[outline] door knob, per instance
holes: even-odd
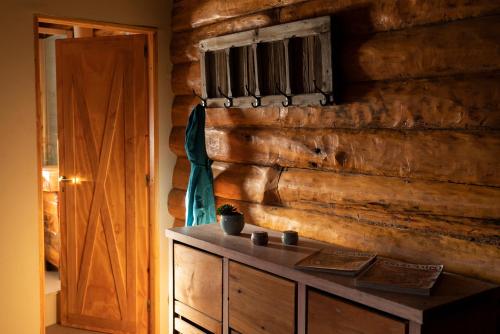
[[[67,182],[75,184],[80,183],[80,179],[78,177],[68,178],[65,176],[60,176],[59,178],[59,182]]]
[[[75,181],[71,178],[68,178],[64,176],[60,176],[59,179],[60,182],[72,182]]]

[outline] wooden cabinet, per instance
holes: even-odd
[[[230,262],[229,267],[229,327],[243,334],[295,334],[295,283],[293,282],[235,262]]]
[[[354,278],[318,272],[296,270],[294,266],[298,261],[329,245],[318,241],[302,238],[297,246],[285,246],[281,244],[281,233],[246,224],[241,236],[225,236],[217,223],[187,228],[175,228],[168,230],[170,257],[170,295],[169,322],[169,334],[376,334],[432,334],[443,333],[466,334],[498,334],[498,304],[500,289],[498,285],[444,272],[430,296],[418,296],[367,289],[357,289]],[[269,244],[265,247],[253,245],[250,239],[251,232],[266,230],[269,235]]]
[[[308,312],[307,316],[308,330],[308,334],[351,334],[355,333],[374,334],[405,334],[407,330],[407,322],[387,316],[360,306],[329,296],[313,290],[308,292]]]

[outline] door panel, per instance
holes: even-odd
[[[60,40],[56,41],[58,99],[60,174],[66,178],[61,183],[61,277],[62,281],[61,302],[61,320],[64,325],[115,333],[147,333],[149,288],[148,271],[149,256],[148,229],[148,191],[146,179],[149,170],[148,145],[147,65],[145,54],[146,38],[142,35]]]

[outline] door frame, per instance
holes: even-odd
[[[147,62],[148,80],[147,84],[148,90],[149,142],[149,164],[150,168],[149,175],[150,179],[149,184],[149,293],[151,302],[149,314],[149,333],[155,334],[159,333],[159,256],[158,252],[159,238],[158,204],[159,186],[158,179],[159,165],[158,102],[157,81],[158,77],[157,68],[157,29],[153,27],[137,26],[80,19],[61,18],[44,15],[34,14],[34,21],[35,80],[36,88],[36,113],[38,190],[39,254],[40,313],[40,333],[45,334],[45,262],[44,239],[43,204],[42,153],[43,120],[42,109],[42,96],[41,92],[42,84],[40,75],[41,71],[39,45],[39,23],[45,23],[61,25],[77,26],[82,28],[103,29],[111,31],[119,31],[134,34],[143,34],[147,36],[148,57]]]

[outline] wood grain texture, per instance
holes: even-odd
[[[269,203],[278,202],[277,186],[280,173],[278,169],[271,167],[233,164],[220,162],[215,162],[211,165],[214,178],[214,194],[218,196],[243,200],[258,203]],[[183,158],[178,158],[175,167],[172,182],[174,187],[180,189],[187,189],[187,182],[189,178],[190,164],[188,160]]]
[[[489,75],[454,77],[388,82],[361,83],[348,85],[342,91],[339,105],[328,107],[272,107],[239,109],[235,108],[206,108],[206,123],[208,127],[250,127],[254,126],[280,128],[353,128],[438,129],[500,129],[500,85],[500,74],[493,73]],[[175,96],[172,113],[173,126],[185,126],[190,112],[199,101],[196,97],[186,96]]]
[[[429,77],[471,73],[478,73],[500,69],[500,38],[497,33],[500,28],[498,16],[483,17],[454,22],[448,24],[419,27],[398,31],[378,33],[356,38],[347,38],[339,47],[333,46],[333,54],[338,54],[337,68],[341,71],[342,80],[350,82],[403,79]],[[184,57],[182,64],[174,65],[174,73],[182,73],[191,75],[184,77],[184,81],[173,76],[174,93],[179,94],[186,91],[189,85],[191,89],[199,87],[199,72],[197,58],[194,63],[185,62],[193,58],[193,54]]]
[[[366,32],[400,29],[423,24],[461,19],[474,16],[498,13],[500,6],[494,1],[485,0],[470,2],[463,2],[455,0],[445,0],[439,1],[425,0],[416,2],[412,1],[377,1],[355,0],[329,1],[318,0],[314,1],[282,1],[284,7],[274,9],[279,16],[280,22],[289,22],[307,18],[329,15],[340,17],[345,21],[354,20],[353,27],[360,27],[355,31]],[[179,31],[202,26],[216,22],[222,24],[231,19],[276,7],[277,1],[245,1],[242,7],[230,6],[220,8],[221,1],[203,1],[201,8],[197,8],[192,0],[178,1],[174,6],[174,18],[173,31]],[[215,8],[207,8],[210,4]]]
[[[175,318],[174,323],[174,327],[177,333],[184,334],[204,334],[205,332],[201,330],[187,322],[180,318]]]
[[[336,205],[353,206],[372,210],[383,209],[393,212],[440,215],[454,217],[480,218],[493,220],[500,219],[500,209],[497,204],[500,197],[499,188],[438,182],[404,180],[399,178],[349,174],[292,168],[281,171],[277,168],[232,163],[214,162],[212,166],[214,177],[214,194],[220,197],[266,204],[278,203],[285,206],[295,207],[312,206],[335,207]],[[187,189],[190,168],[189,161],[184,158],[179,158],[174,168],[173,187],[179,189]]]
[[[43,191],[42,195],[43,201],[43,211],[44,233],[44,244],[45,260],[57,268],[59,268],[60,262],[61,247],[59,215],[58,210],[58,191]]]
[[[305,204],[317,202],[333,206],[337,204],[346,205],[359,205],[368,209],[384,208],[390,211],[411,213],[415,213],[491,219],[500,219],[500,207],[497,205],[500,199],[500,188],[466,185],[443,182],[415,181],[405,180],[398,178],[334,173],[304,169],[289,169],[281,175],[278,186],[279,197],[285,206],[300,206],[299,202]]]
[[[368,198],[376,193],[369,192],[361,194],[351,190],[332,186],[330,191],[339,196],[338,202],[328,203],[328,198],[332,197],[327,192],[325,199],[313,200],[287,201],[287,194],[281,195],[258,203],[268,205],[275,205],[298,209],[308,210],[318,213],[329,214],[355,220],[369,224],[391,228],[407,230],[427,235],[444,236],[466,241],[495,246],[500,246],[500,236],[498,230],[498,218],[492,219],[483,219],[454,216],[454,208],[465,202],[461,200],[456,203],[451,203],[449,208],[445,209],[444,203],[436,205],[433,210],[443,204],[441,208],[447,210],[448,215],[438,215],[422,212],[409,205],[406,209],[395,199],[391,201],[369,202]],[[216,183],[216,187],[220,190],[215,193],[217,197],[233,200],[242,200],[241,194],[226,192],[223,183]],[[416,193],[404,200],[408,203],[424,201],[430,209],[432,198],[418,198],[420,194]],[[183,208],[173,208],[168,208],[175,217],[183,217]],[[176,191],[172,191],[170,205],[176,205]],[[187,184],[176,184],[177,189],[186,190]],[[184,226],[184,221],[176,221],[177,226]],[[393,189],[393,194],[397,193],[397,189]],[[301,181],[295,186],[300,187]],[[293,192],[293,188],[286,191]],[[376,182],[376,176],[372,181]],[[440,201],[436,197],[434,201]],[[491,200],[495,202],[496,197]],[[318,191],[322,188],[318,186]]]
[[[349,81],[359,81],[397,79],[424,77],[481,72],[500,69],[500,36],[498,32],[500,28],[500,21],[498,16],[492,16],[460,21],[440,25],[414,28],[406,30],[375,34],[364,41],[348,41],[341,53],[341,65],[343,78]]]
[[[198,311],[178,301],[175,301],[175,313],[182,317],[183,319],[187,319],[190,321],[215,334],[222,334],[222,323],[209,317],[202,312]]]
[[[222,321],[222,258],[179,244],[174,244],[174,279],[175,285],[174,298],[186,305],[218,321]]]
[[[326,296],[311,289],[308,293],[308,334],[347,334],[354,333],[377,334],[405,334],[407,326],[405,321],[388,317],[367,309],[332,297]]]
[[[146,92],[146,61],[144,57],[145,35],[85,39],[59,40],[56,45],[58,56],[58,101],[61,174],[74,181],[65,184],[61,190],[61,234],[63,253],[61,269],[62,285],[62,299],[61,320],[64,325],[120,333],[146,333],[149,329],[147,303],[149,296],[149,269],[148,189],[143,180],[148,168],[147,140],[148,136],[148,108]]]
[[[380,31],[397,30],[425,24],[446,22],[484,15],[496,14],[500,12],[500,6],[498,2],[485,0],[466,2],[454,0],[442,0],[438,1],[432,0],[408,1],[409,0],[395,1],[377,0],[373,1],[359,0],[326,1],[321,0],[311,0],[280,8],[279,13],[279,22],[286,22],[327,15],[332,15],[344,33],[353,34],[362,34]]]
[[[173,227],[181,227],[185,226],[185,222],[184,220],[176,219],[174,221]]]
[[[280,7],[300,2],[305,0],[263,0],[259,1],[251,0],[246,0],[235,2],[230,2],[223,0],[205,0],[199,1],[183,0],[173,4],[172,29],[176,32],[210,24],[216,22],[262,11],[273,8]]]
[[[279,231],[246,224],[241,236],[227,237],[216,223],[196,227],[168,229],[164,233],[169,239],[199,248],[204,249],[229,261],[233,261],[262,270],[331,294],[401,318],[408,319],[419,324],[427,323],[432,319],[440,320],[440,310],[457,308],[463,309],[461,302],[467,299],[470,307],[483,309],[489,300],[498,300],[499,286],[494,284],[446,272],[443,273],[431,296],[426,297],[356,288],[354,279],[350,277],[295,269],[295,263],[318,250],[327,247],[340,246],[301,237],[297,246],[290,247],[281,244],[281,235]],[[270,235],[270,242],[268,247],[256,247],[250,241],[251,232],[264,230]],[[494,320],[489,319],[488,324],[495,324]]]
[[[174,256],[174,239],[168,239],[168,263],[167,261],[168,269],[168,316],[167,320],[168,326],[168,332],[173,334],[175,326],[174,321],[175,323],[175,299],[174,301],[175,295],[175,284],[174,277],[175,279]]]
[[[267,334],[291,334],[295,333],[295,283],[235,262],[229,262],[229,326],[239,332],[244,333]]]
[[[297,230],[301,236],[332,243],[361,250],[376,252],[381,255],[419,263],[437,263],[445,265],[446,270],[493,281],[500,282],[500,262],[500,249],[497,245],[481,244],[444,235],[422,231],[412,231],[411,229],[393,226],[389,223],[379,223],[356,218],[336,215],[331,213],[327,214],[306,209],[298,209],[264,205],[222,198],[217,198],[216,205],[227,203],[234,205],[244,213],[246,223],[280,231],[289,230]],[[169,195],[169,212],[178,219],[184,219],[184,205],[185,191],[173,189]]]
[[[332,242],[345,237],[344,244],[376,249],[411,260],[447,262],[446,269],[498,281],[500,274],[491,272],[486,262],[497,259],[499,246],[497,191],[500,181],[497,169],[500,149],[500,39],[500,3],[496,1],[424,0],[420,1],[362,0],[259,1],[247,0],[233,4],[217,0],[192,1],[180,0],[174,6],[174,34],[172,46],[174,75],[172,84],[176,93],[172,114],[173,129],[170,138],[170,148],[180,157],[184,157],[184,129],[189,113],[199,101],[192,97],[192,88],[200,92],[199,53],[197,47],[199,40],[277,24],[329,15],[333,21],[333,51],[338,105],[329,107],[310,106],[285,108],[279,105],[257,108],[206,108],[207,149],[220,173],[215,182],[215,191],[220,203],[232,201],[245,208],[247,221],[284,229],[290,226],[313,237]],[[169,197],[169,210],[178,217],[177,224],[183,224],[184,211],[175,189]],[[185,161],[179,161],[174,173],[174,188],[184,189],[187,172]],[[278,176],[265,173],[271,169],[281,171]],[[345,226],[337,235],[336,225]]]
[[[358,0],[336,1],[314,0],[280,8],[271,9],[233,18],[203,26],[190,31],[176,33],[171,45],[172,59],[173,64],[199,60],[198,44],[200,40],[223,35],[281,23],[286,23],[320,16],[333,15],[336,30],[343,36],[359,35],[376,32],[395,30],[433,23],[450,21],[500,13],[500,5],[492,1],[484,0],[465,3],[454,0],[437,1],[427,0],[415,2],[407,1],[370,1]],[[262,10],[259,5],[258,10]]]
[[[373,175],[392,176],[405,178],[435,180],[461,183],[500,186],[500,173],[496,153],[500,151],[500,137],[497,132],[487,133],[469,133],[449,131],[405,131],[371,130],[358,131],[344,130],[326,131],[317,129],[210,128],[206,130],[207,144],[207,151],[210,158],[217,161],[247,163],[266,166],[278,165],[284,167],[310,168],[343,172],[353,172]],[[170,149],[179,156],[185,156],[184,147],[184,128],[173,128],[170,137]]]
[[[277,22],[276,12],[271,11],[265,11],[240,17],[226,20],[222,23],[217,23],[204,26],[192,31],[180,32],[175,34],[175,38],[172,40],[170,48],[171,52],[171,61],[175,64],[191,61],[196,61],[200,59],[199,46],[199,42],[203,39],[249,30],[262,27],[268,26]]]
[[[200,94],[201,84],[201,79],[200,64],[197,62],[193,63],[188,63],[180,65],[174,66],[172,73],[172,90],[175,95],[193,95],[192,91],[193,89]]]

